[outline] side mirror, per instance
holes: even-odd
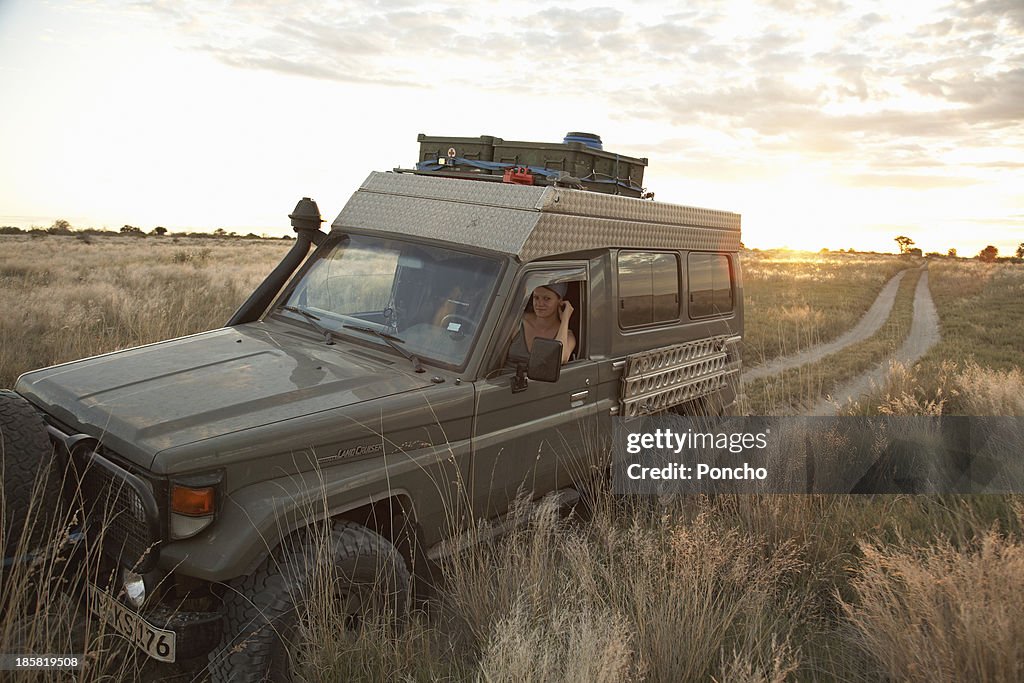
[[[549,382],[557,382],[560,375],[562,352],[562,341],[540,338],[535,338],[528,363],[517,363],[515,375],[512,379],[512,393],[518,393],[526,390],[528,386],[528,378],[538,381]]]
[[[527,375],[530,379],[546,382],[555,382],[559,379],[561,366],[563,345],[561,341],[551,339],[535,338],[529,361]]]

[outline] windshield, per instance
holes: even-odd
[[[500,267],[500,261],[446,249],[374,237],[346,235],[320,254],[283,304],[294,309],[283,314],[303,320],[302,311],[315,316],[319,325],[337,335],[356,336],[385,344],[379,333],[389,335],[392,342],[410,354],[454,366],[463,365],[475,338],[493,290]]]

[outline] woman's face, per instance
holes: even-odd
[[[540,286],[533,291],[532,299],[534,311],[539,318],[548,318],[557,314],[560,300],[557,294],[550,289]]]

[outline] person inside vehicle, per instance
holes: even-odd
[[[568,325],[575,308],[565,297],[569,286],[564,283],[552,283],[536,287],[532,294],[532,309],[525,312],[519,329],[511,344],[507,358],[511,364],[528,363],[533,340],[538,337],[562,341],[562,364],[567,363],[576,348],[576,337]]]

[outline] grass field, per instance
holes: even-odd
[[[989,264],[976,261],[957,260],[936,262],[930,268],[930,285],[941,322],[942,339],[914,368],[894,367],[887,385],[872,396],[863,400],[857,409],[861,412],[883,411],[898,414],[1024,415],[1024,304],[1024,264]]]
[[[890,316],[880,330],[870,338],[846,348],[819,361],[799,366],[776,375],[746,383],[741,410],[746,414],[763,415],[785,415],[796,414],[833,390],[835,386],[869,369],[895,352],[908,333],[913,312],[913,297],[920,272],[915,267],[901,281]]]
[[[343,615],[321,604],[303,619],[308,642],[298,674],[308,681],[797,681],[1020,681],[1024,674],[1024,504],[1014,496],[735,496],[620,500],[600,489],[567,520],[549,508],[526,512],[522,529],[476,545],[442,564],[444,579],[435,598],[406,614],[400,628],[373,620],[347,633]],[[71,238],[0,238],[0,385],[8,386],[26,369],[219,326],[285,252],[287,243],[100,238],[88,245]],[[952,410],[974,414],[1018,414],[1023,387],[1019,340],[1024,334],[1024,267],[941,260],[929,265],[931,286],[942,323],[943,339],[916,367],[894,373],[894,384],[866,403],[864,410],[918,414]],[[756,253],[744,258],[748,353],[766,358],[835,337],[854,324],[892,274],[907,264],[898,258],[844,254],[810,260]],[[0,652],[70,652],[81,646],[89,658],[77,681],[131,680],[141,664],[93,619],[84,625],[85,640],[69,626],[81,611],[63,595],[60,557],[68,548],[57,529],[52,551],[34,564],[0,574]],[[766,381],[762,408],[792,406],[886,355],[906,333],[912,282],[904,282],[888,324],[876,335],[827,367],[803,369],[774,390]],[[35,621],[16,618],[30,603],[39,609]],[[147,676],[167,678],[161,669],[147,669]],[[34,672],[10,680],[41,680]]]
[[[292,242],[174,238],[92,237],[88,243],[72,237],[0,236],[0,371],[0,387],[11,387],[18,375],[27,370],[138,345],[181,336],[221,326],[282,257]]]
[[[821,254],[781,251],[749,251],[742,255],[745,323],[743,350],[744,363],[749,366],[779,356],[792,354],[813,345],[832,340],[854,325],[870,306],[885,283],[894,275],[911,264],[901,259],[885,255],[836,253]]]

